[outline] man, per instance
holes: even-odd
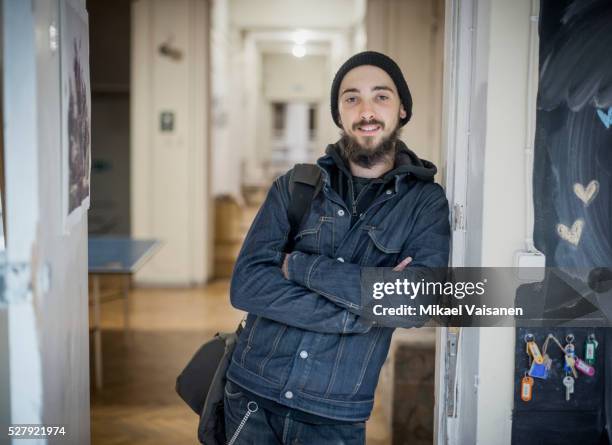
[[[290,198],[291,171],[275,181],[246,238],[235,267],[230,290],[232,305],[248,312],[247,322],[237,344],[228,372],[224,399],[226,431],[230,444],[365,444],[365,423],[371,412],[380,369],[387,355],[393,328],[377,325],[365,308],[371,301],[360,290],[362,268],[371,267],[420,268],[447,267],[449,240],[448,204],[443,189],[432,181],[437,168],[431,163],[420,159],[398,139],[399,130],[411,118],[412,98],[402,72],[392,59],[377,52],[364,52],[351,57],[337,72],[331,88],[332,119],[342,130],[340,141],[327,147],[326,155],[318,160],[322,183],[293,240],[294,251],[284,254],[290,227],[287,211]]]

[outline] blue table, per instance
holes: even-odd
[[[129,275],[135,272],[153,255],[160,245],[160,241],[149,239],[134,239],[126,237],[90,237],[88,241],[88,270],[90,274],[124,274]]]
[[[135,239],[127,237],[89,237],[88,244],[88,271],[93,281],[93,296],[94,322],[92,328],[94,339],[94,360],[96,385],[97,389],[102,389],[102,356],[100,318],[100,304],[101,296],[99,279],[101,275],[122,275],[123,287],[122,291],[124,303],[124,324],[126,332],[129,328],[129,300],[128,302],[130,277],[148,261],[162,244],[158,240],[148,239]]]

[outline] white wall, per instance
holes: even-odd
[[[515,251],[524,249],[526,208],[525,197],[525,172],[524,163],[527,126],[527,94],[531,0],[518,0],[511,2],[503,0],[490,0],[488,81],[487,89],[486,142],[482,229],[482,266],[511,267]],[[514,328],[481,328],[480,345],[477,437],[479,443],[510,443],[514,384]]]
[[[240,88],[241,62],[239,48],[239,35],[230,28],[229,5],[230,0],[213,0],[211,6],[211,40],[210,44],[211,102],[211,163],[213,167],[211,171],[211,192],[213,196],[228,195],[241,200],[240,179],[241,173],[240,169],[241,161],[240,138],[237,137],[242,120],[241,96],[235,92]]]
[[[36,61],[34,35],[34,19],[30,5],[6,0],[2,5],[2,22],[3,94],[2,121],[6,198],[6,206],[2,213],[6,220],[6,252],[2,252],[2,259],[15,266],[21,273],[14,275],[6,273],[10,269],[3,265],[2,271],[6,285],[0,297],[0,336],[3,344],[0,371],[2,378],[0,417],[0,426],[5,427],[13,423],[24,422],[40,423],[43,415],[42,382],[39,334],[33,301],[33,296],[28,287],[32,279],[31,249],[36,240],[39,214],[38,187],[38,145],[37,134],[26,123],[28,118],[36,117],[37,104],[36,91]]]
[[[8,315],[8,357],[0,357],[3,364],[0,373],[9,369],[10,420],[0,408],[0,423],[65,424],[67,436],[55,440],[49,439],[48,443],[90,444],[87,259],[87,213],[65,236],[62,218],[60,120],[60,53],[50,49],[49,34],[50,25],[59,26],[58,2],[7,0],[3,3],[4,65],[4,143],[6,178],[7,253],[10,262],[26,264],[22,282],[8,284],[14,290],[20,288],[26,291],[13,294],[14,300],[0,311]],[[85,0],[75,0],[75,4],[85,5]]]
[[[530,18],[538,9],[537,0],[519,0],[512,2],[501,0],[447,0],[447,33],[445,91],[445,141],[449,146],[448,187],[451,204],[466,206],[464,214],[465,230],[458,225],[453,232],[453,266],[513,267],[515,252],[525,249],[525,240],[532,238],[528,215],[532,203],[527,201],[527,191],[531,186],[526,169],[526,150],[531,144],[535,103],[533,80],[537,70],[537,23]],[[458,358],[459,412],[457,418],[448,418],[449,443],[509,444],[511,440],[511,415],[513,407],[515,330],[511,328],[462,328]],[[442,421],[439,425],[441,431],[445,425]]]
[[[444,7],[443,0],[368,0],[366,17],[367,49],[383,52],[393,58],[400,67],[410,89],[413,100],[413,118],[402,130],[402,140],[421,157],[432,161],[442,173],[441,138],[443,51]],[[438,173],[437,180],[441,181],[443,175]]]
[[[210,275],[212,216],[210,199],[209,152],[209,108],[208,93],[209,71],[208,55],[209,5],[206,0],[138,0],[133,3],[132,43],[131,124],[132,235],[136,237],[160,239],[164,244],[158,253],[143,268],[136,278],[140,284],[171,285],[186,285],[204,283]],[[161,132],[159,126],[161,112],[166,110],[175,113],[175,128],[173,132]],[[158,48],[165,41],[183,54],[179,61],[160,55]]]
[[[528,91],[530,51],[531,0],[519,0],[512,2],[501,0],[481,0],[473,2],[458,2],[459,8],[468,8],[469,26],[473,27],[472,33],[460,33],[461,44],[471,44],[472,70],[468,77],[470,96],[460,98],[468,114],[466,143],[469,151],[465,167],[455,171],[454,175],[467,175],[466,197],[454,196],[452,201],[467,204],[464,260],[464,265],[490,267],[513,267],[515,252],[525,248],[524,240],[528,237],[525,220],[527,216],[526,186],[525,157],[526,142],[531,125],[528,121]],[[476,443],[510,444],[511,438],[511,414],[513,406],[514,376],[514,328],[473,328],[466,331],[464,338],[473,338],[477,343],[477,349],[467,346],[460,354],[460,361],[467,364],[464,369],[459,368],[461,397],[466,400],[476,396],[475,406],[469,405],[470,411],[459,413],[459,425],[451,424],[451,430],[457,426],[458,436],[453,443],[462,443],[461,438],[475,430]],[[458,26],[465,30],[467,22],[459,21]],[[476,370],[469,365],[476,362]],[[455,2],[447,2],[448,7]]]
[[[37,67],[38,89],[39,193],[40,211],[37,248],[34,255],[40,259],[38,275],[45,275],[44,267],[48,265],[51,275],[50,292],[44,296],[44,289],[39,289],[39,301],[34,300],[41,327],[41,358],[43,374],[43,423],[61,423],[66,424],[73,443],[89,444],[89,320],[87,260],[87,215],[85,211],[81,223],[71,229],[70,235],[62,232],[61,207],[57,207],[61,196],[61,169],[48,167],[58,162],[60,150],[60,133],[58,75],[59,55],[49,49],[48,30],[51,23],[58,23],[56,4],[41,0],[33,1],[36,20]],[[72,2],[85,6],[86,0],[76,0]]]

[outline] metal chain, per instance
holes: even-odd
[[[230,440],[227,445],[233,445],[247,421],[251,414],[256,412],[258,410],[258,406],[256,402],[250,401],[247,405],[247,411],[244,416],[235,432]],[[250,408],[253,404],[254,408]]]

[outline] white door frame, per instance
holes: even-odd
[[[451,267],[479,266],[481,262],[482,228],[482,204],[485,136],[486,132],[486,89],[481,87],[486,84],[488,56],[486,43],[488,39],[489,3],[484,0],[446,0],[445,15],[445,60],[443,106],[443,143],[446,148],[446,189],[451,209],[452,236],[451,241]],[[436,338],[435,409],[434,432],[435,442],[439,445],[476,443],[479,349],[479,328],[464,328],[458,329],[438,328]]]
[[[2,50],[2,105],[4,161],[6,204],[1,217],[6,219],[5,249],[0,254],[5,284],[0,296],[0,388],[0,426],[21,423],[41,423],[42,407],[42,374],[36,325],[38,316],[32,301],[31,283],[32,277],[31,267],[32,247],[35,243],[39,217],[38,168],[38,137],[36,125],[37,107],[37,77],[36,63],[37,49],[35,37],[35,19],[32,3],[16,0],[4,0],[0,2],[2,23],[0,27]]]

